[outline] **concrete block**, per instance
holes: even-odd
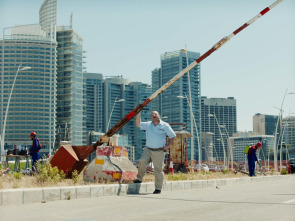
[[[238,181],[239,184],[246,184],[251,182],[250,176],[249,178],[240,178]]]
[[[116,195],[118,195],[122,196],[127,195],[127,184],[117,184],[116,187]]]
[[[238,178],[234,178],[227,180],[229,181],[228,184],[230,185],[234,185],[238,183]]]
[[[202,184],[203,188],[207,188],[208,187],[208,183],[207,180],[202,180]]]
[[[23,200],[24,204],[31,203],[41,203],[43,199],[43,192],[42,188],[26,188],[28,189],[23,189]]]
[[[3,189],[2,192],[2,205],[20,204],[23,204],[23,189]]]
[[[216,183],[217,185],[217,180],[207,180],[207,187],[216,187],[217,186]]]
[[[102,185],[90,185],[90,197],[99,197],[103,196],[103,190],[104,186]]]
[[[116,184],[111,184],[107,185],[102,185],[104,186],[103,191],[104,189],[103,194],[105,196],[117,195],[116,194]]]
[[[178,185],[180,190],[183,190],[184,188],[184,181],[178,181]]]
[[[91,197],[90,192],[90,186],[77,186],[76,188],[77,194],[77,198],[89,198]]]
[[[192,181],[184,181],[184,189],[192,189]]]
[[[133,183],[129,183],[131,184],[126,184],[128,185],[127,188],[127,194],[139,194],[139,192],[141,184]]]
[[[41,188],[43,189],[43,200],[48,201],[54,201],[59,200],[61,199],[60,188],[58,187],[49,187],[45,188]]]
[[[201,180],[194,180],[192,181],[191,182],[193,190],[195,188],[203,188],[203,181]]]
[[[60,199],[63,200],[68,200],[75,199],[77,198],[77,194],[76,187],[72,186],[67,186],[69,187],[60,187]]]
[[[154,182],[151,182],[147,183],[147,188],[146,193],[153,193],[155,189],[155,183]]]
[[[216,186],[227,186],[228,184],[228,180],[230,179],[220,179],[219,181],[219,185]]]
[[[163,185],[163,190],[166,191],[171,191],[172,189],[172,183],[170,182],[164,182]]]
[[[142,183],[140,184],[136,184],[136,189],[135,194],[143,194],[147,193],[147,183]]]
[[[175,181],[173,181],[172,180],[171,185],[172,190],[179,190],[179,182]]]
[[[216,179],[215,182],[216,182],[216,186],[222,186],[222,179]]]

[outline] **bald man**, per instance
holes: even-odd
[[[150,162],[153,162],[154,166],[155,180],[155,189],[154,194],[160,194],[162,189],[164,176],[163,170],[165,153],[164,152],[168,150],[172,145],[176,135],[169,124],[161,120],[160,114],[156,111],[152,111],[151,116],[151,121],[145,122],[141,122],[141,113],[138,114],[136,120],[136,125],[142,130],[146,130],[146,144],[143,150],[143,152],[138,165],[138,174],[137,178],[133,183],[141,183],[147,167]],[[168,136],[170,141],[166,144],[166,136]]]

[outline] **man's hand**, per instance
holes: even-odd
[[[163,150],[164,152],[168,150],[170,147],[167,145],[166,144],[163,148]]]

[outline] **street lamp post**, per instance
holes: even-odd
[[[273,146],[274,152],[274,171],[276,172],[278,171],[277,166],[277,133],[279,121],[281,120],[283,113],[281,112],[283,112],[282,108],[284,103],[285,97],[286,97],[288,89],[286,89],[284,96],[282,101],[281,108],[277,108],[280,110],[278,117],[278,119],[276,125],[274,139],[274,148]],[[289,92],[288,94],[295,94],[295,92]]]
[[[194,153],[194,144],[193,127],[193,119],[192,102],[191,93],[190,78],[189,71],[187,72],[188,80],[189,96],[189,100],[191,105],[189,105],[190,109],[190,115],[191,131],[191,136],[192,134],[191,141],[191,163],[192,171],[194,171],[193,169]],[[187,48],[185,44],[185,49],[182,49],[180,50],[186,54],[186,59],[187,67],[189,66],[188,59],[188,57]],[[199,170],[200,172],[200,163],[199,164],[198,172]],[[200,156],[200,150],[199,152],[199,155]],[[199,160],[200,162],[200,157]]]
[[[112,115],[114,108],[116,103],[120,102],[124,102],[126,100],[124,99],[119,99],[118,101],[116,96],[114,103],[113,104],[112,111],[111,111],[108,123],[106,131],[107,133],[108,130]]]
[[[20,64],[15,75],[11,90],[9,96],[7,104],[6,109],[4,120],[4,122],[2,128],[1,135],[2,133],[1,142],[0,154],[1,156],[4,151],[4,144],[5,136],[6,124],[8,113],[10,102],[14,88],[14,87],[19,71],[23,71],[31,69],[31,67],[26,67],[20,68],[21,66],[21,64]],[[3,111],[3,106],[2,108],[2,113]],[[2,115],[3,117],[3,114]],[[2,159],[1,160],[2,162]]]
[[[220,125],[220,127],[225,129],[227,138],[228,143],[227,141],[229,147],[231,158],[231,168],[233,171],[233,150],[230,143],[229,134],[226,128],[226,125]]]
[[[199,157],[198,160],[199,158],[198,162],[199,160],[198,167],[198,171],[200,171],[201,165],[201,158],[200,154],[201,152],[200,147],[201,149],[200,145],[200,141],[199,138],[198,129],[195,119],[193,112],[191,112],[193,119],[193,121],[195,125],[197,138],[198,146]],[[191,104],[188,99],[186,95],[184,96],[178,96],[176,97],[182,99],[186,98],[186,99],[188,103],[190,107],[191,105]],[[191,151],[191,160],[194,160],[193,155],[192,156],[193,151]],[[192,132],[193,134],[192,129],[193,127],[191,127],[191,133],[193,136]],[[193,169],[192,167],[192,171],[194,171]],[[191,148],[192,150],[192,147]]]
[[[226,156],[224,144],[222,135],[219,123],[215,114],[208,114],[208,117],[212,117],[212,115],[215,119],[217,123],[219,131],[222,144],[224,156],[224,167],[226,164]]]

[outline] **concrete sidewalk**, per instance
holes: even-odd
[[[38,203],[61,200],[69,200],[85,198],[99,197],[117,195],[121,195],[145,193],[152,193],[155,189],[153,181],[149,183],[133,184],[117,184],[99,185],[101,184],[93,185],[77,186],[57,187],[35,188],[11,189],[6,189],[0,190],[0,206],[2,205]],[[164,182],[163,191],[168,191],[189,189],[226,186],[259,182],[265,182],[283,179],[288,179],[289,175],[276,175],[274,176],[267,176],[239,178],[220,179],[200,180],[178,181],[174,181]]]

